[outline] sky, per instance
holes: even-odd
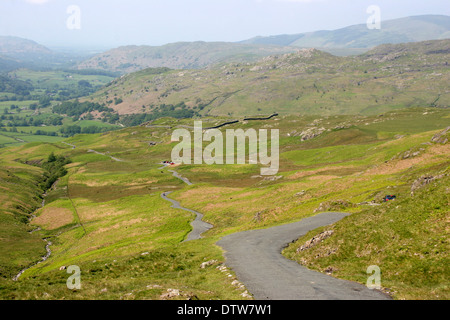
[[[283,34],[293,34],[321,30],[333,30],[356,24],[366,23],[370,15],[367,10],[370,5],[379,6],[382,20],[387,20],[423,14],[437,14],[450,15],[450,8],[448,0],[270,0],[0,0],[0,36],[16,36],[32,40],[49,47],[111,48],[126,45],[160,45],[182,41],[239,41],[258,36],[265,36]]]

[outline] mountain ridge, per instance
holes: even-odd
[[[414,42],[450,38],[450,16],[440,15],[421,15],[383,21],[380,30],[369,30],[366,24],[362,24],[354,25],[334,30],[320,30],[312,32],[293,34],[274,35],[265,37],[261,36],[241,41],[238,43],[257,44],[273,44],[287,46],[305,47],[330,48],[370,48],[385,43],[397,43]]]

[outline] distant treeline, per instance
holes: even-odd
[[[104,70],[92,69],[87,69],[75,70],[69,69],[65,69],[60,71],[73,74],[85,75],[102,76],[103,76],[115,78],[120,76],[122,74],[119,72],[112,72]]]
[[[184,102],[182,102],[176,105],[169,105],[163,104],[156,108],[155,108],[153,112],[149,114],[139,114],[127,115],[122,118],[121,121],[122,124],[128,127],[138,126],[146,122],[152,121],[161,118],[166,117],[170,117],[178,119],[183,119],[192,118],[195,116],[200,116],[197,112],[191,109],[188,109]]]
[[[60,132],[63,137],[71,137],[78,134],[92,134],[101,133],[105,132],[112,131],[112,129],[107,127],[100,127],[92,125],[93,126],[83,127],[83,128],[77,125],[72,125],[70,126],[66,126],[60,129]]]
[[[24,117],[16,116],[8,115],[10,116],[4,114],[0,116],[0,125],[2,121],[9,121],[7,124],[8,127],[38,127],[43,125],[48,126],[58,126],[62,125],[63,117],[59,116],[52,116],[44,118],[42,117],[36,117],[30,116]]]

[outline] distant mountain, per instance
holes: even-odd
[[[19,68],[31,68],[35,69],[48,68],[68,68],[74,65],[76,61],[82,60],[81,58],[75,54],[56,52],[34,41],[17,37],[7,36],[0,36],[0,72],[4,71],[8,71]]]
[[[17,60],[30,60],[45,56],[51,55],[54,53],[49,49],[31,40],[20,38],[18,37],[0,36],[0,55],[5,55]]]
[[[153,68],[164,67],[176,69],[196,69],[205,67],[212,64],[224,63],[232,61],[239,62],[255,61],[259,58],[270,55],[292,52],[297,48],[292,48],[270,45],[248,44],[244,44],[221,42],[180,42],[159,46],[126,46],[113,49],[95,56],[77,65],[79,69],[101,69],[115,72],[128,73],[151,67]]]
[[[369,30],[366,24],[355,25],[332,31],[320,31],[290,35],[280,35],[265,37],[258,37],[240,42],[246,44],[268,44],[284,46],[292,46],[308,48],[335,49],[355,49],[370,48],[383,44],[390,43],[394,44],[399,43],[414,42],[430,40],[437,40],[450,38],[450,17],[442,15],[422,15],[386,21],[382,22],[381,30]]]

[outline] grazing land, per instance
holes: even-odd
[[[349,216],[332,225],[308,232],[284,250],[285,256],[311,269],[365,285],[368,277],[367,268],[377,264],[382,271],[382,291],[395,299],[449,299],[447,233],[449,189],[449,111],[443,107],[399,109],[378,115],[334,116],[281,115],[267,120],[237,122],[221,129],[280,129],[280,172],[274,177],[260,177],[260,165],[189,165],[162,167],[161,163],[169,159],[175,143],[171,141],[171,128],[193,126],[192,119],[161,118],[150,125],[121,129],[105,133],[77,135],[60,142],[37,142],[0,149],[2,189],[1,227],[0,298],[8,299],[252,299],[252,293],[227,265],[223,249],[217,243],[224,237],[238,232],[273,227],[296,222],[323,212],[343,212]],[[197,240],[185,241],[192,230],[191,222],[197,217],[194,213],[174,208],[160,196],[166,192],[183,207],[204,214],[203,220],[213,226]],[[63,175],[48,189],[41,183],[52,153],[70,160]],[[82,290],[67,290],[67,266],[76,265],[81,268]],[[332,236],[300,251],[307,241],[326,231],[332,231]],[[212,126],[231,120],[225,117],[202,119]],[[37,264],[46,254],[47,241],[51,241],[51,254],[46,261]],[[193,183],[189,185],[173,175],[173,170]],[[385,195],[396,195],[396,201],[383,202]],[[11,279],[26,268],[17,281]]]

